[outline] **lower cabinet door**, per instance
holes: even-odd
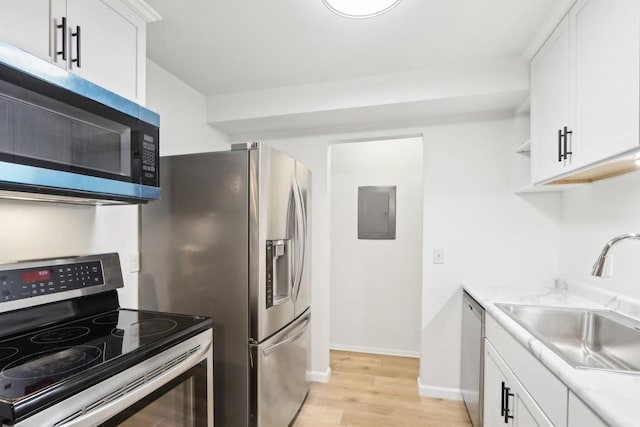
[[[553,425],[542,410],[528,393],[490,343],[490,341],[485,339],[484,366],[484,427],[493,427],[511,426],[516,427],[553,427]]]
[[[603,421],[585,404],[576,396],[572,393],[569,393],[568,427],[607,427],[607,424]]]
[[[505,396],[504,392],[507,385],[508,380],[498,365],[498,363],[495,359],[497,354],[485,340],[484,369],[484,407],[483,424],[485,427],[504,426],[513,426],[512,419],[505,416]]]
[[[546,425],[548,424],[542,424],[538,422],[532,412],[535,412],[536,407],[534,411],[530,411],[525,402],[518,393],[516,401],[514,402],[516,411],[516,421],[515,425],[519,427],[537,427]]]

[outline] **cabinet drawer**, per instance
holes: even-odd
[[[496,321],[492,316],[486,316],[485,335],[527,391],[556,427],[567,427],[567,410],[568,388],[523,346],[502,327]]]

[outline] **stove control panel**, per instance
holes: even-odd
[[[105,281],[101,261],[87,261],[75,263],[53,265],[0,271],[0,302],[10,301],[72,290],[104,285]]]

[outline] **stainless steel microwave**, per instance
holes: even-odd
[[[141,203],[160,198],[159,165],[159,115],[139,105],[26,52],[0,41],[0,196],[27,199],[42,199],[76,203],[99,204],[121,204]]]

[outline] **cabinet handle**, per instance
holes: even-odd
[[[61,29],[62,49],[63,50],[57,51],[56,50],[56,55],[61,55],[63,60],[66,61],[67,59],[67,30],[66,21],[67,23],[66,17],[62,17],[61,20],[61,24],[57,25],[56,27],[57,29]]]
[[[509,404],[509,397],[513,397],[515,395],[512,393],[510,393],[510,388],[508,387],[504,387],[504,383],[503,382],[504,392],[504,400],[505,404],[504,413],[504,420],[505,424],[509,424],[509,419],[513,419],[515,417],[511,415],[510,416],[511,409],[510,411]]]
[[[504,417],[505,415],[505,382],[502,382],[501,391],[501,416]]]
[[[562,162],[563,158],[562,147],[562,131],[560,128],[558,131],[558,162]]]
[[[572,131],[568,130],[568,129],[565,125],[564,130],[564,160],[567,160],[567,157],[573,155],[572,151],[568,151],[568,135],[572,135]]]
[[[71,37],[75,37],[76,39],[76,58],[71,60],[71,62],[76,64],[78,68],[81,68],[81,28],[80,26],[76,26],[76,32],[71,32]]]

